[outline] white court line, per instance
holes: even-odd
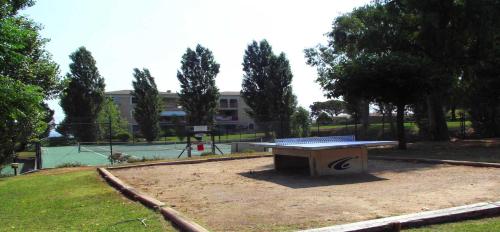
[[[100,153],[94,151],[86,148],[84,146],[83,149],[85,149],[89,152],[91,152],[100,156],[105,157],[103,158],[107,158],[110,156],[106,156]]]

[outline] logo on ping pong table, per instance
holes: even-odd
[[[360,158],[357,156],[353,157],[347,157],[336,160],[328,164],[328,167],[337,170],[345,170],[350,168],[351,166],[351,164],[349,162],[350,160]]]

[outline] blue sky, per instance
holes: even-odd
[[[290,61],[294,79],[292,84],[300,106],[308,107],[312,102],[325,100],[319,85],[315,83],[316,73],[313,68],[305,64],[303,49],[317,45],[326,41],[324,34],[330,30],[333,19],[340,14],[370,2],[366,0],[316,0],[312,1],[278,0],[213,0],[209,1],[193,0],[141,0],[38,0],[34,6],[21,12],[44,26],[42,36],[51,39],[46,48],[60,66],[61,76],[67,72],[70,61],[68,56],[80,46],[84,46],[92,52],[100,72],[105,79],[107,91],[125,89],[131,89],[132,73],[133,68],[149,68],[155,78],[160,91],[179,90],[176,73],[180,65],[180,60],[187,47],[195,47],[198,43],[212,50],[216,59],[222,66],[216,82],[221,91],[240,91],[243,72],[241,64],[246,46],[253,40],[267,39],[273,47],[274,53],[285,52]],[[49,101],[50,106],[56,110],[55,121],[61,121],[64,117],[57,100]]]

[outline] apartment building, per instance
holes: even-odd
[[[241,96],[239,92],[228,91],[226,92],[220,92],[220,95],[217,112],[215,118],[216,124],[224,128],[230,129],[239,128],[244,128],[253,129],[256,125],[246,112],[248,108]],[[185,122],[185,118],[186,114],[179,104],[179,97],[177,93],[169,91],[159,93],[163,101],[163,109],[160,114],[160,126],[166,126],[171,125],[175,122]],[[137,128],[137,124],[133,116],[133,111],[136,100],[131,94],[132,90],[120,90],[116,91],[110,91],[105,93],[108,97],[112,98],[114,103],[118,106],[121,116],[131,125],[131,129],[136,130]]]

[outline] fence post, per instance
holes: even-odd
[[[41,144],[40,142],[36,142],[35,145],[35,150],[36,158],[35,162],[36,168],[34,169],[42,169],[42,159],[41,148]]]
[[[317,130],[317,137],[320,137],[320,125],[318,120],[316,118]]]
[[[191,155],[191,134],[192,133],[188,132],[187,139],[187,146],[186,146],[188,150],[188,156],[190,159]]]
[[[210,132],[210,134],[212,145],[211,147],[212,153],[213,154],[215,155],[216,153],[215,149],[216,149],[215,137],[213,129],[211,129]]]
[[[358,134],[357,125],[358,123],[357,116],[354,120],[354,132],[355,140],[358,140]]]
[[[109,135],[109,141],[110,153],[110,157],[112,157],[113,152],[112,141],[112,121],[111,116],[108,117]],[[113,162],[111,158],[110,160],[111,164],[113,164]]]
[[[461,112],[460,115],[461,116],[460,123],[462,138],[463,139],[465,139],[466,135],[466,131],[465,126],[466,122],[465,117],[465,113],[463,112]]]

